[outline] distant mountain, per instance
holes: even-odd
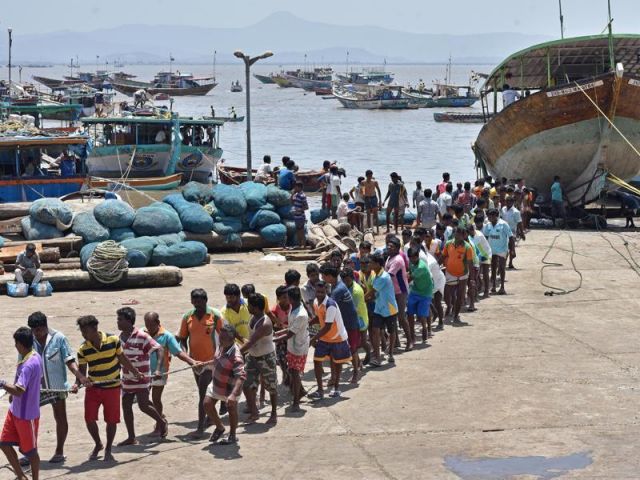
[[[170,52],[179,63],[211,63],[214,51],[218,52],[217,59],[220,63],[235,62],[232,52],[241,49],[252,55],[271,49],[276,55],[268,61],[275,64],[304,61],[305,52],[309,63],[343,63],[349,50],[349,61],[355,63],[380,63],[386,58],[389,63],[424,62],[428,63],[445,62],[450,54],[455,62],[475,63],[479,61],[495,63],[510,53],[534,44],[549,40],[548,36],[513,33],[494,33],[465,35],[421,34],[398,31],[372,26],[339,26],[305,20],[284,12],[278,12],[251,26],[240,28],[209,28],[165,25],[127,25],[88,32],[61,31],[50,33],[22,35],[14,31],[13,53],[14,63],[30,61],[68,62],[71,57],[79,56],[81,64],[93,65],[97,54],[102,60],[121,58],[127,62],[167,62]],[[0,45],[0,52],[6,52],[6,45]]]

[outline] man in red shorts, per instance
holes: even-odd
[[[120,399],[121,393],[120,370],[122,365],[135,379],[143,380],[144,376],[130,362],[124,354],[119,336],[105,333],[98,330],[98,320],[95,316],[89,315],[78,318],[77,324],[85,341],[79,348],[77,356],[81,377],[78,383],[82,383],[87,387],[84,404],[85,410],[85,420],[89,433],[96,444],[88,460],[97,460],[99,452],[105,448],[104,461],[114,461],[111,451],[120,418]],[[106,447],[102,444],[97,423],[99,410],[102,405],[106,425],[107,440]],[[83,378],[88,374],[89,379]]]
[[[37,449],[37,440],[40,412],[40,385],[42,374],[41,358],[33,349],[33,335],[30,329],[26,327],[20,327],[14,334],[15,347],[19,355],[19,360],[13,385],[0,379],[0,388],[11,395],[11,402],[0,437],[0,448],[7,458],[14,472],[19,480],[26,480],[27,478],[20,465],[18,457],[13,446],[17,446],[20,452],[29,459],[33,480],[39,479],[40,460]]]
[[[292,401],[291,412],[300,412],[299,402],[304,393],[301,381],[301,376],[304,372],[309,345],[309,332],[308,328],[309,318],[308,314],[302,303],[300,287],[291,286],[286,289],[291,308],[289,312],[287,329],[278,334],[274,339],[275,342],[287,340],[287,362],[290,378],[290,388],[292,395]]]

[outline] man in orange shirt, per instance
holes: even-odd
[[[442,259],[446,267],[445,272],[446,281],[445,292],[445,302],[447,306],[446,316],[453,314],[453,324],[460,324],[460,319],[459,315],[462,304],[465,298],[466,286],[473,260],[473,251],[471,246],[464,240],[465,236],[465,230],[459,227],[455,229],[455,238],[446,243],[442,253]]]
[[[194,289],[191,293],[191,302],[194,308],[189,311],[183,316],[180,328],[176,337],[187,351],[192,359],[198,362],[212,362],[216,349],[219,344],[219,335],[224,321],[221,314],[217,309],[211,308],[207,305],[208,297],[206,291],[202,289]],[[202,437],[207,426],[207,419],[203,404],[207,389],[212,380],[212,371],[209,364],[199,369],[195,367],[193,371],[199,394],[198,411],[198,429],[190,435],[193,439]]]

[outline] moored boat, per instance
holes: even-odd
[[[214,77],[196,78],[190,73],[168,72],[159,72],[154,78],[153,82],[143,82],[120,78],[110,78],[109,82],[114,90],[129,96],[133,96],[135,92],[142,89],[152,96],[158,94],[166,94],[170,96],[200,96],[205,95],[213,89],[217,84]]]
[[[410,104],[409,100],[403,97],[401,91],[402,87],[396,86],[359,86],[358,89],[348,85],[346,86],[334,86],[333,91],[333,95],[346,109],[391,109],[396,110],[414,108]]]
[[[262,83],[265,84],[274,84],[275,82],[272,77],[272,75],[266,75],[254,74],[253,76]]]
[[[236,82],[232,82],[230,89],[231,92],[242,92],[243,90],[243,88],[239,81],[234,81]]]
[[[391,84],[394,79],[394,74],[383,70],[367,69],[363,69],[362,71],[358,72],[353,71],[342,74],[337,74],[339,81],[346,84],[357,84],[361,85],[374,84],[378,84],[382,83],[387,84]]]
[[[482,91],[483,111],[489,111],[489,95],[493,96],[493,118],[482,128],[473,147],[478,166],[495,177],[522,178],[547,199],[555,174],[560,177],[566,199],[570,204],[581,205],[598,197],[609,173],[624,180],[632,179],[640,170],[640,158],[632,145],[640,144],[640,79],[637,52],[640,47],[640,35],[611,34],[561,39],[533,46],[513,54],[496,67],[486,80]],[[522,96],[498,111],[497,93],[514,89]]]
[[[241,167],[231,166],[221,161],[217,166],[218,178],[221,183],[228,184],[238,184],[247,180],[246,167]],[[309,193],[318,192],[320,189],[320,179],[323,174],[322,170],[301,170],[295,173],[296,179],[301,181],[303,184],[303,190]],[[255,177],[256,170],[252,170],[254,177]],[[275,179],[270,182],[270,183],[274,183]]]
[[[108,190],[133,189],[145,191],[170,190],[177,188],[181,184],[183,173],[178,173],[172,175],[161,177],[135,178],[112,179],[104,178],[90,177],[88,185],[92,188],[103,188]]]
[[[435,122],[460,123],[484,123],[490,119],[491,115],[487,113],[477,112],[451,112],[436,112],[433,114]]]

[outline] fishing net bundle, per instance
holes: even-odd
[[[29,209],[29,213],[32,219],[42,223],[55,226],[62,231],[67,230],[71,225],[73,218],[73,213],[70,207],[58,198],[42,198],[33,202]]]
[[[136,215],[135,210],[128,204],[122,201],[114,199],[110,199],[99,203],[94,209],[94,217],[104,226],[111,229],[130,227],[132,225]]]
[[[40,222],[28,216],[21,219],[22,233],[26,240],[41,240],[59,238],[64,236],[62,232],[56,228],[56,226]]]
[[[132,227],[137,236],[150,236],[161,235],[171,233],[177,233],[183,230],[180,219],[177,213],[170,205],[156,202],[148,206],[138,209]]]
[[[108,240],[110,235],[109,230],[96,220],[93,212],[81,212],[73,217],[72,228],[73,233],[82,237],[84,242],[85,243],[100,242]]]
[[[207,248],[203,243],[195,241],[187,241],[169,246],[161,244],[157,245],[153,250],[151,261],[151,265],[163,265],[174,266],[182,268],[194,267],[203,264],[207,255]]]
[[[171,206],[178,214],[184,230],[196,233],[207,233],[212,231],[213,224],[213,220],[209,213],[205,210],[203,206],[198,203],[193,203],[188,201],[180,194],[172,194],[164,197],[163,202]]]

